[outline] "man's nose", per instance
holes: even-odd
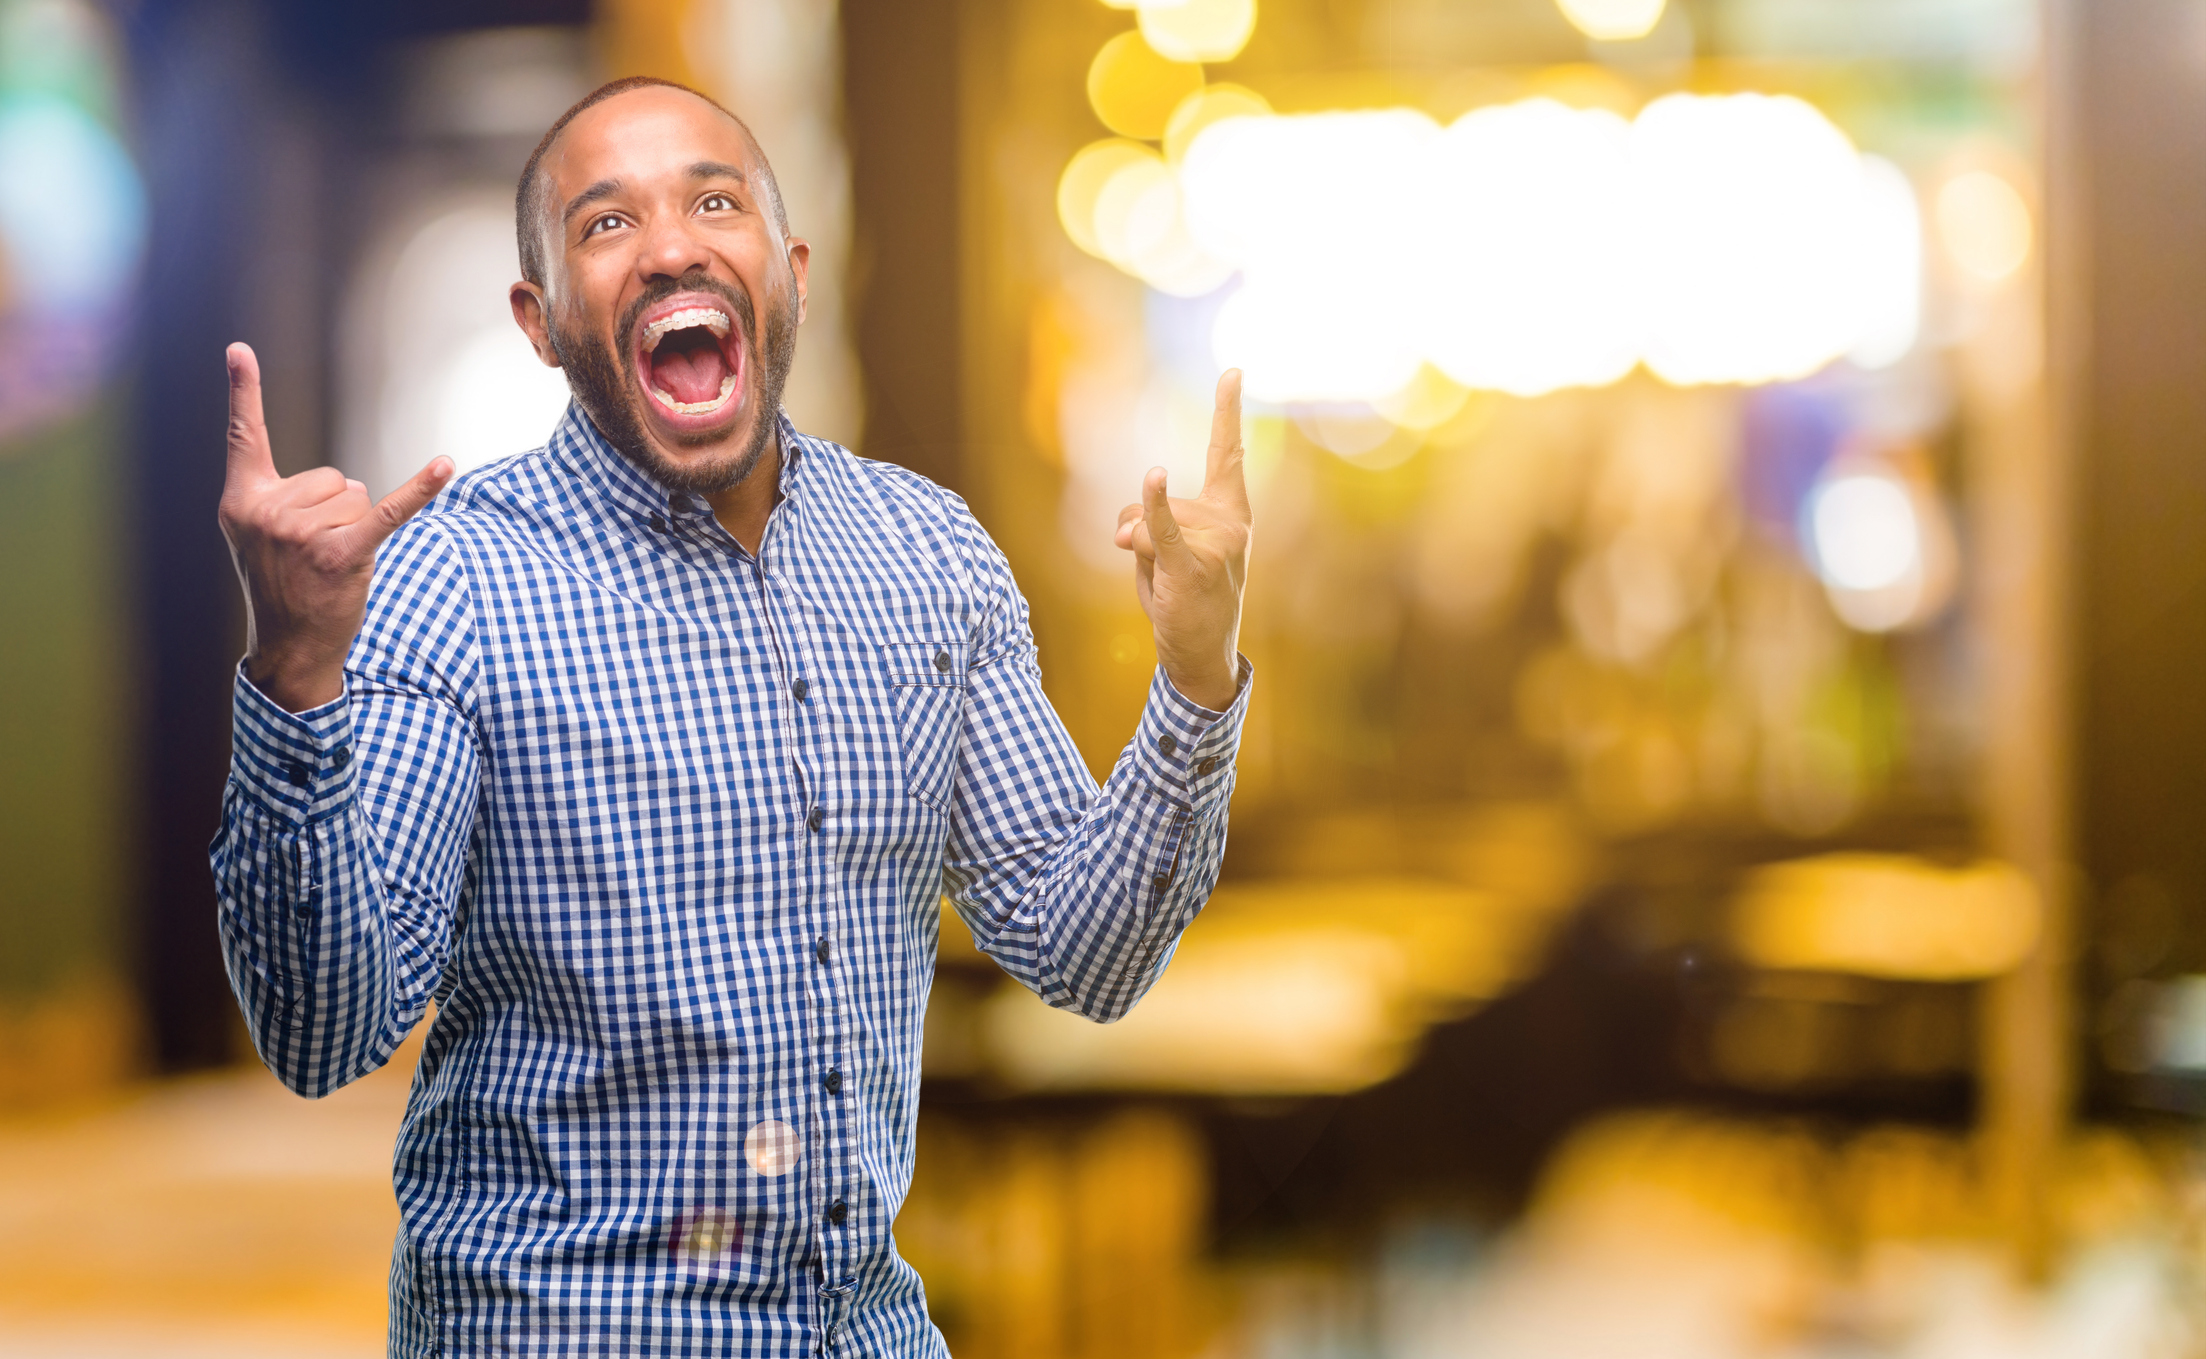
[[[646,282],[660,276],[678,278],[694,269],[709,269],[711,258],[699,234],[692,230],[689,218],[677,216],[671,219],[659,218],[645,225],[638,242],[638,271]]]

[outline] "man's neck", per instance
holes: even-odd
[[[780,485],[783,452],[778,430],[760,454],[758,463],[737,486],[705,496],[719,523],[755,558],[759,553],[766,525],[773,510],[781,498]]]

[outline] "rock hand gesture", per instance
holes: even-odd
[[[287,478],[278,475],[265,427],[258,361],[250,346],[234,343],[226,353],[229,377],[228,462],[218,516],[245,593],[248,618],[246,673],[254,685],[286,711],[301,712],[341,696],[343,662],[363,623],[376,550],[385,539],[432,498],[453,475],[452,463],[441,456],[380,502],[371,502],[364,485],[325,465]]]

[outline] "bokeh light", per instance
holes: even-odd
[[[1132,165],[1136,152],[1082,151],[1061,181],[1060,206],[1075,240],[1155,285],[1191,296],[1237,270],[1243,285],[1220,311],[1213,341],[1218,363],[1245,368],[1252,397],[1277,402],[1374,401],[1407,384],[1427,362],[1464,387],[1524,395],[1614,383],[1641,362],[1672,384],[1763,383],[1802,377],[1848,355],[1868,368],[1891,366],[1914,348],[1921,323],[1921,221],[1907,176],[1885,160],[1860,155],[1834,125],[1802,100],[1774,95],[1665,96],[1632,120],[1543,98],[1473,110],[1443,132],[1421,113],[1403,109],[1267,116],[1256,99],[1201,93],[1181,104],[1163,165],[1179,181],[1178,211],[1192,246],[1180,242],[1158,167]],[[1127,181],[1099,199],[1095,228],[1081,218],[1089,185]],[[1311,167],[1328,167],[1321,189],[1310,188]]]
[[[1258,16],[1256,0],[1182,0],[1174,5],[1143,4],[1139,10],[1140,32],[1150,45],[1165,56],[1179,61],[1211,63],[1228,61],[1240,54],[1254,31]]]
[[[1864,473],[1844,476],[1821,485],[1809,503],[1817,568],[1829,583],[1847,590],[1870,591],[1888,587],[1920,569],[1922,556],[1921,535],[1907,489],[1894,478]]]
[[[1107,41],[1090,64],[1086,87],[1091,107],[1103,124],[1122,136],[1147,141],[1162,139],[1175,108],[1204,85],[1201,69],[1191,61],[1164,56],[1139,32],[1126,32]]]
[[[1629,41],[1644,37],[1659,24],[1666,6],[1666,0],[1557,0],[1563,15],[1586,36],[1597,41]]]
[[[1190,145],[1203,130],[1215,123],[1234,117],[1260,117],[1272,113],[1269,103],[1257,92],[1233,83],[1209,84],[1185,98],[1173,111],[1164,131],[1164,147],[1167,158],[1176,165],[1183,160]]]
[[[1894,979],[1963,980],[1996,976],[2020,963],[2037,940],[2043,909],[2030,880],[2009,864],[1990,862],[1954,869],[1907,856],[1839,853],[1767,866],[1753,874],[1733,907],[1734,940],[1743,957],[1756,966],[1778,969],[1843,972]]]
[[[2021,193],[2003,177],[1989,170],[1973,170],[1952,177],[1939,188],[1936,198],[1936,216],[1939,238],[1947,254],[1967,275],[1989,284],[2004,281],[2021,268],[2029,256],[2033,235],[2031,212]]]
[[[1468,113],[1446,131],[1430,171],[1432,202],[1421,223],[1430,234],[1423,249],[1430,262],[1429,296],[1421,310],[1423,351],[1441,371],[1466,386],[1530,396],[1568,386],[1596,386],[1615,381],[1634,368],[1642,346],[1641,320],[1634,305],[1627,167],[1630,124],[1606,109],[1573,110],[1551,100],[1537,99]]]
[[[1792,97],[1744,94],[1712,97],[1669,95],[1650,104],[1633,123],[1632,212],[1649,332],[1645,361],[1658,376],[1675,383],[1775,381],[1807,375],[1847,352],[1859,338],[1859,277],[1853,263],[1863,212],[1861,160],[1842,133],[1812,107]]]

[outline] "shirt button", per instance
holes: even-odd
[[[293,761],[286,766],[285,773],[288,781],[294,785],[302,788],[310,786],[313,781],[313,772],[309,765],[301,761]]]
[[[1162,893],[1170,886],[1171,878],[1169,874],[1159,873],[1152,878],[1152,885],[1155,891]]]
[[[839,1094],[842,1087],[842,1076],[839,1069],[832,1069],[825,1074],[824,1085],[830,1095]]]
[[[1206,776],[1210,774],[1216,769],[1218,762],[1215,758],[1207,757],[1197,763],[1196,772],[1198,776]]]
[[[1167,734],[1160,737],[1157,743],[1158,748],[1163,755],[1169,758],[1175,755],[1178,749],[1178,744],[1173,736]]]
[[[311,918],[315,915],[315,907],[309,902],[301,902],[294,907],[294,914],[302,919]]]
[[[648,520],[649,525],[654,531],[665,532],[668,526],[665,518],[661,514],[653,513]]]
[[[806,819],[806,826],[813,832],[819,831],[824,823],[825,815],[822,806],[815,805],[810,811]]]
[[[842,1201],[838,1201],[831,1205],[826,1214],[827,1221],[832,1225],[840,1226],[846,1220],[848,1213],[847,1205]]]
[[[801,702],[806,698],[808,691],[808,684],[804,679],[800,678],[793,681],[791,688],[794,698]]]
[[[346,746],[340,746],[333,751],[331,757],[331,764],[334,769],[341,770],[349,766],[353,758],[351,750]]]
[[[951,659],[946,651],[938,650],[933,659],[933,665],[939,672],[947,673],[951,667]]]
[[[822,936],[817,943],[815,951],[818,962],[825,964],[829,961],[831,950],[830,941],[826,936]]]

